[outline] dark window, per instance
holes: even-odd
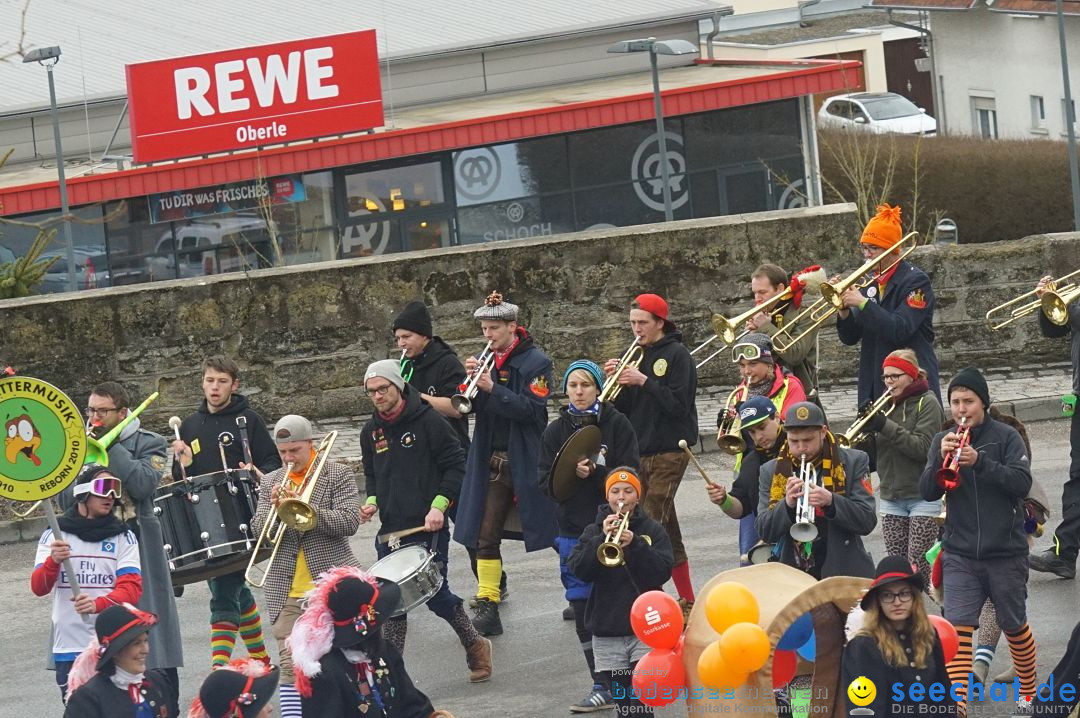
[[[566,151],[566,138],[561,136],[468,149],[452,154],[457,205],[461,207],[566,190],[569,185]]]
[[[545,236],[574,231],[574,224],[570,196],[566,194],[521,198],[516,200],[459,208],[458,213],[458,235],[460,244],[469,244],[527,237]]]

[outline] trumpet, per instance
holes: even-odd
[[[810,504],[809,499],[810,489],[817,484],[817,473],[813,466],[806,461],[806,455],[802,454],[799,472],[799,478],[803,483],[802,492],[797,501],[796,510],[796,522],[790,527],[790,534],[793,540],[803,543],[812,542],[817,538],[819,531],[815,524],[815,509]]]
[[[959,444],[945,465],[937,471],[935,477],[938,484],[945,492],[949,492],[959,487],[961,480],[961,475],[959,471],[959,460],[962,449],[970,443],[970,427],[966,423],[967,418],[962,416],[957,431]]]
[[[494,363],[493,341],[489,340],[482,353],[476,358],[478,362],[467,382],[459,387],[460,391],[451,398],[451,406],[461,414],[472,413],[472,401],[476,396],[478,392],[477,382],[482,375],[489,373]]]
[[[412,360],[407,357],[407,349],[403,349],[399,361],[399,370],[404,382],[408,383],[412,377],[414,368]]]
[[[866,437],[863,430],[874,415],[883,410],[885,416],[889,416],[896,406],[894,405],[885,410],[884,408],[891,400],[891,392],[887,389],[869,408],[866,412],[851,425],[844,433],[835,435],[836,442],[845,449],[863,442]]]
[[[1080,269],[1053,280],[1046,285],[1046,290],[1041,298],[1025,301],[1029,297],[1036,296],[1036,290],[1029,291],[1009,301],[991,308],[985,315],[985,321],[991,330],[1000,329],[1041,309],[1050,321],[1060,326],[1067,322],[1067,306],[1080,296],[1080,285],[1070,280],[1080,274]]]
[[[319,478],[337,436],[338,431],[332,431],[324,437],[316,449],[316,453],[297,490],[298,497],[281,500],[276,508],[272,508],[264,522],[245,572],[245,580],[254,587],[263,587],[273,564],[282,545],[286,529],[291,528],[303,533],[315,528],[318,523],[317,511],[310,503]],[[279,487],[279,492],[288,487],[294,464],[290,462],[285,468]],[[260,552],[272,545],[272,551],[260,573],[256,571]]]
[[[740,423],[736,409],[739,403],[745,400],[748,392],[748,381],[744,379],[729,395],[725,403],[724,414],[719,427],[717,437],[717,443],[724,452],[733,455],[742,453],[747,449],[739,428]]]
[[[620,540],[623,534],[628,528],[631,511],[623,512],[624,502],[619,501],[616,515],[621,516],[616,529],[605,535],[605,541],[597,548],[597,559],[603,566],[611,568],[624,564],[624,552],[620,544]]]
[[[872,274],[875,266],[882,262],[882,258],[897,250],[906,243],[911,242],[911,246],[906,249],[892,262],[884,268],[878,270],[877,274],[886,274],[918,247],[917,241],[918,232],[911,232],[889,247],[883,254],[868,261],[838,283],[823,282],[819,286],[822,297],[804,309],[776,333],[773,338],[773,347],[779,353],[783,353],[823,325],[843,308],[842,296],[849,289],[861,290],[871,285],[876,275]],[[797,335],[793,335],[793,329],[802,324],[809,319],[810,325]],[[872,275],[864,279],[867,274]]]
[[[637,369],[643,360],[645,352],[636,339],[623,354],[613,372],[605,381],[598,398],[599,402],[614,401],[620,393],[623,387],[617,381],[627,368],[631,367]]]

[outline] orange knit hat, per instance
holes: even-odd
[[[610,472],[605,481],[605,494],[611,489],[612,485],[618,482],[625,482],[631,484],[635,489],[640,498],[642,491],[641,482],[633,470],[628,467],[618,467]]]
[[[866,226],[861,236],[860,243],[887,249],[896,244],[902,237],[901,210],[900,206],[892,207],[887,204],[877,206],[877,213]]]

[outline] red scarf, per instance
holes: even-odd
[[[501,369],[510,356],[510,355],[520,342],[521,336],[519,332],[524,328],[519,327],[517,332],[515,332],[514,337],[510,345],[503,350],[495,352],[495,366],[497,369]]]

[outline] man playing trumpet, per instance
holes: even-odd
[[[475,380],[476,393],[471,400],[476,419],[455,526],[454,539],[464,546],[477,548],[478,599],[473,623],[480,635],[500,635],[503,631],[499,615],[502,536],[508,520],[516,508],[527,552],[548,549],[554,545],[556,522],[554,504],[539,491],[538,468],[542,432],[547,424],[547,402],[552,386],[551,361],[534,343],[532,337],[517,322],[519,308],[494,291],[474,313],[494,355],[491,371],[483,370],[475,357],[467,358],[466,370]]]
[[[759,472],[758,533],[768,543],[781,543],[779,561],[802,570],[819,579],[835,576],[873,576],[875,566],[860,540],[873,530],[877,523],[874,500],[870,487],[868,457],[864,452],[840,447],[826,426],[822,410],[813,403],[801,402],[790,407],[784,417],[787,440],[778,457],[764,464]],[[797,509],[800,500],[811,509],[808,525],[798,526]],[[796,540],[803,534],[814,534],[810,540]],[[808,473],[811,481],[803,480]]]

